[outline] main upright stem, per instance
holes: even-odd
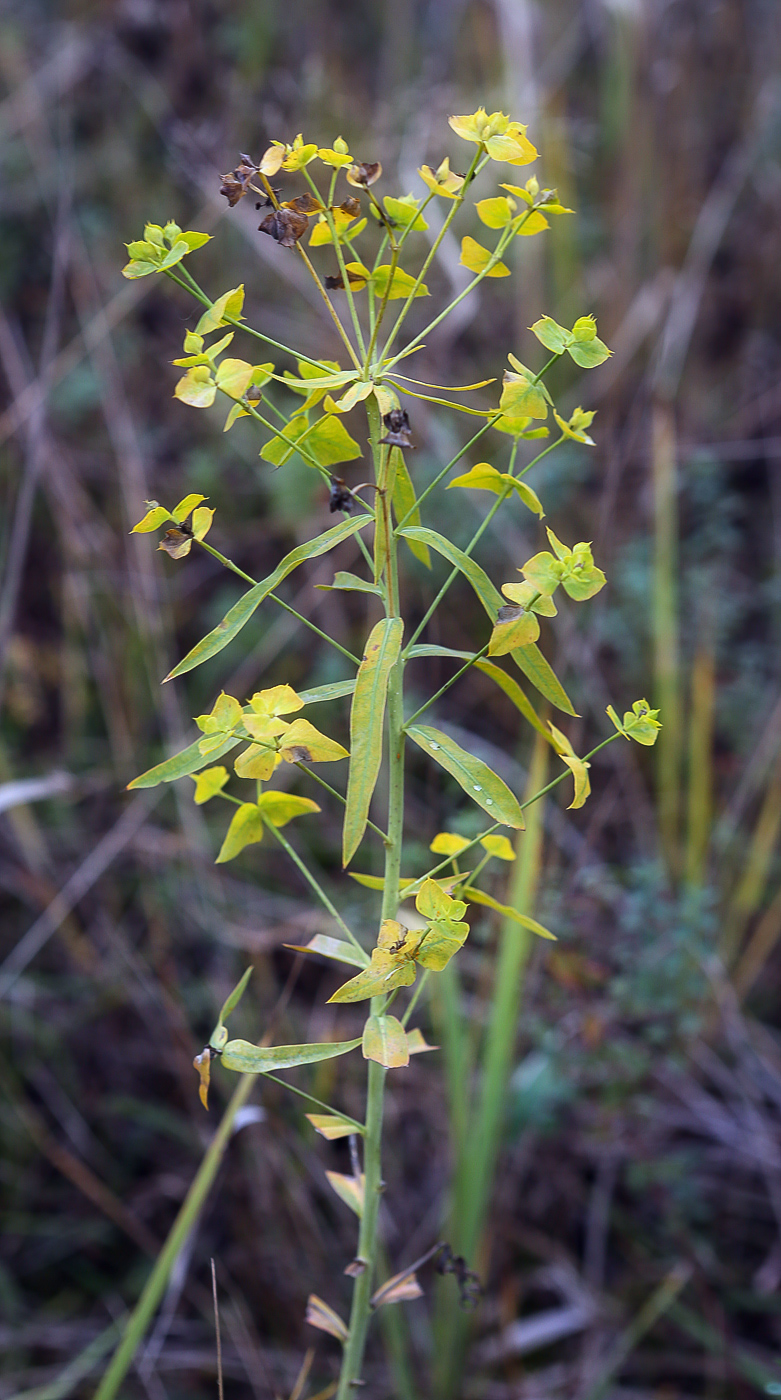
[[[358,1241],[358,1260],[365,1266],[355,1281],[349,1324],[349,1335],[344,1347],[337,1400],[350,1400],[356,1393],[355,1384],[360,1378],[371,1310],[370,1306],[377,1261],[377,1223],[382,1189],[381,1156],[382,1127],[386,1070],[377,1062],[369,1060],[364,1147],[364,1202]],[[403,663],[400,659],[390,673],[387,698],[388,770],[388,815],[381,919],[395,918],[398,903],[404,816],[404,762]],[[397,543],[390,530],[388,536],[387,580],[388,616],[398,615]],[[367,400],[370,434],[377,475],[380,469],[380,416],[376,400],[373,395]],[[372,998],[370,1014],[379,1015],[384,998]],[[384,510],[384,501],[378,491],[376,510]]]

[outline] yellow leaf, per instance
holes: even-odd
[[[349,756],[348,751],[340,744],[324,735],[306,720],[298,719],[291,723],[280,744],[280,755],[286,762],[293,763],[301,761],[317,763],[335,761]]]
[[[324,1174],[335,1192],[360,1218],[363,1212],[365,1185],[365,1178],[362,1173],[359,1181],[354,1177],[330,1171]]]
[[[305,1321],[310,1325],[333,1336],[343,1344],[349,1339],[349,1329],[337,1313],[316,1295],[310,1294],[307,1303]],[[326,1174],[330,1176],[334,1174]]]
[[[409,1053],[406,1034],[401,1023],[393,1016],[369,1016],[364,1027],[362,1052],[365,1059],[371,1059],[387,1068],[407,1066],[409,1062]]]
[[[223,766],[218,766],[201,771],[195,778],[196,785],[194,795],[194,801],[196,805],[202,805],[218,794],[228,781],[229,775],[227,769]]]
[[[468,235],[462,239],[460,263],[475,273],[483,273],[493,254]],[[497,261],[485,275],[487,277],[504,277],[510,275],[510,270],[502,261]]]
[[[471,844],[469,839],[453,833],[441,832],[436,835],[429,848],[435,854],[455,856]]]
[[[494,229],[502,228],[511,222],[516,205],[514,201],[504,196],[498,196],[478,201],[475,206],[479,219],[488,227]]]
[[[493,834],[482,837],[480,843],[484,849],[494,857],[506,861],[512,861],[516,860],[516,854],[511,843],[506,836]]]
[[[518,228],[516,236],[530,236],[549,228],[548,220],[540,212],[535,210],[530,213],[523,221]]]

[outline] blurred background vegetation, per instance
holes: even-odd
[[[219,510],[210,539],[256,578],[329,520],[320,480],[302,464],[271,472],[248,421],[221,437],[222,417],[175,403],[173,360],[193,311],[181,292],[157,279],[122,282],[123,247],[149,218],[216,233],[192,270],[214,295],[244,280],[250,321],[311,354],[340,353],[294,258],[257,233],[251,208],[226,214],[218,173],[299,131],[326,145],[340,132],[363,160],[382,159],[385,191],[418,193],[417,166],[462,157],[445,119],[482,103],[528,123],[542,177],[578,212],[520,248],[512,281],[486,285],[429,342],[415,373],[451,384],[500,373],[508,350],[531,360],[530,323],[545,311],[561,321],[592,310],[614,358],[580,381],[562,363],[554,386],[566,405],[597,408],[595,451],[568,444],[534,478],[560,536],[589,539],[611,585],[586,609],[559,617],[548,650],[583,716],[568,732],[580,753],[608,733],[604,710],[647,693],[666,724],[653,754],[616,742],[594,763],[592,800],[582,813],[546,804],[537,909],[561,938],[528,957],[490,1228],[475,1261],[486,1287],[463,1385],[474,1400],[781,1395],[781,589],[781,85],[781,18],[776,0],[129,0],[59,4],[6,0],[0,8],[0,1021],[0,1395],[86,1396],[183,1198],[220,1112],[220,1082],[207,1120],[191,1066],[223,997],[249,959],[256,972],[236,1024],[255,1038],[273,1015],[280,1039],[321,1039],[335,974],[283,949],[328,928],[296,875],[255,847],[226,870],[212,865],[225,821],[192,806],[190,784],[128,796],[126,782],[193,736],[190,716],[210,707],[218,686],[240,696],[260,683],[322,684],[345,674],[285,613],[259,615],[221,660],[163,689],[159,678],[237,597],[231,578],[203,554],[175,563],[129,532],[149,496],[169,504],[197,489]],[[208,1259],[215,1257],[223,1300],[225,1379],[232,1396],[288,1396],[308,1343],[317,1342],[309,1393],[328,1388],[337,1345],[302,1326],[310,1290],[343,1309],[354,1222],[326,1186],[324,1170],[348,1162],[342,1145],[315,1140],[295,1102],[266,1083],[255,1090],[123,1393],[155,1400],[216,1393]],[[384,1242],[391,1267],[400,1269],[438,1237],[449,1180],[450,1124],[438,1055],[392,1078]],[[439,714],[520,791],[533,758],[512,706],[474,671],[445,700]],[[353,598],[313,589],[332,577],[328,558],[296,573],[284,596],[352,650],[361,649],[365,616]],[[305,835],[334,896],[359,924],[375,907],[338,869],[338,815],[325,809]],[[414,479],[427,481],[467,436],[460,420],[415,404]],[[413,768],[411,871],[440,827],[456,824],[445,787]],[[463,955],[469,1019],[481,1025],[496,928],[488,915]],[[403,1306],[407,1364],[428,1394],[429,1300]],[[471,647],[481,622],[460,585],[433,641]],[[499,523],[482,541],[482,563],[514,565],[538,534]],[[436,508],[459,543],[471,537],[482,498],[438,495]],[[369,1361],[372,1398],[403,1393],[377,1339]],[[430,283],[438,293],[461,286],[457,244],[445,240]],[[343,1062],[339,1101],[359,1112],[362,1068]],[[408,596],[422,614],[429,580],[411,563]],[[328,1094],[335,1071],[326,1064],[305,1082]],[[427,691],[451,674],[428,662]]]

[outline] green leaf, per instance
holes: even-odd
[[[562,354],[573,341],[573,333],[567,330],[550,317],[545,315],[533,324],[530,328],[540,342],[548,349],[557,354]]]
[[[340,412],[348,412],[360,402],[364,401],[374,390],[374,385],[370,382],[358,382],[351,385],[335,404],[336,409]]]
[[[343,1055],[358,1047],[361,1043],[361,1038],[347,1041],[272,1047],[261,1047],[240,1039],[229,1041],[223,1049],[222,1063],[225,1068],[243,1073],[268,1073],[305,1064],[316,1063]]]
[[[504,384],[499,406],[503,413],[510,418],[526,417],[543,419],[547,417],[548,409],[544,391],[540,384],[534,384],[532,377],[507,373],[505,373]]]
[[[216,300],[210,308],[205,311],[199,320],[195,329],[197,334],[204,335],[230,322],[223,318],[230,317],[235,320],[241,319],[244,299],[244,287],[241,283],[237,288],[229,290]]]
[[[385,706],[389,675],[400,654],[403,632],[403,621],[399,618],[385,618],[371,630],[357,676],[350,721],[351,753],[343,832],[343,866],[347,866],[361,842],[367,824],[369,808],[381,763]]]
[[[475,803],[488,813],[494,820],[517,829],[523,829],[525,822],[517,799],[504,782],[481,760],[465,751],[449,736],[430,726],[413,725],[407,731],[412,740],[452,776]]]
[[[491,253],[470,236],[466,236],[462,239],[460,263],[471,271],[477,274],[483,273],[492,257]],[[491,278],[505,277],[510,275],[510,269],[501,261],[497,261],[484,276]]]
[[[375,520],[373,515],[366,514],[347,519],[311,540],[297,547],[284,557],[274,572],[243,595],[229,611],[215,629],[199,642],[165,678],[168,681],[193,669],[220,652],[240,631],[266,597],[277,588],[280,583],[304,561],[326,554],[342,541]]]
[[[514,661],[539,692],[557,708],[573,716],[577,714],[566,692],[547,661],[535,643],[515,649],[511,654]]]
[[[481,567],[438,532],[424,527],[405,526],[399,533],[402,537],[412,539],[428,545],[457,568],[470,583],[492,621],[495,620],[498,609],[504,604],[504,600]]]
[[[179,753],[157,765],[131,781],[127,786],[129,790],[153,788],[162,783],[171,782],[199,771],[237,746],[240,740],[230,735],[215,749],[205,756],[200,750],[200,738]]]
[[[575,343],[568,347],[571,358],[582,368],[593,368],[604,362],[612,353],[606,345],[599,338],[595,338],[587,343]]]
[[[405,1030],[397,1018],[383,1015],[369,1017],[365,1024],[362,1043],[362,1051],[364,1059],[373,1060],[387,1068],[405,1066],[409,1064],[409,1052]]]
[[[386,211],[391,219],[402,228],[409,228],[413,231],[422,231],[428,228],[428,224],[419,212],[420,204],[411,193],[410,195],[397,198],[385,196],[383,201]]]
[[[556,941],[556,936],[535,920],[516,911],[512,906],[504,905],[483,891],[471,886],[465,886],[462,891],[464,896],[469,902],[484,906],[500,913],[504,917],[510,919],[539,936],[546,939]]]
[[[395,271],[388,296],[388,300],[407,298],[412,292],[417,280],[398,266]],[[377,267],[372,274],[372,278],[375,294],[382,299],[385,295],[392,268],[390,264]],[[415,291],[415,298],[429,296],[428,287],[422,282]]]
[[[323,685],[299,692],[299,699],[306,705],[331,701],[352,694],[355,688],[355,679]]]
[[[290,419],[279,435],[269,440],[261,449],[259,454],[262,460],[268,461],[278,467],[289,461],[295,453],[296,444],[308,430],[309,425],[307,415],[299,414]]]
[[[223,766],[217,766],[205,770],[195,779],[196,785],[193,799],[196,805],[202,805],[214,798],[228,782],[229,776],[227,769]]]
[[[235,858],[247,845],[259,843],[263,836],[263,822],[259,808],[253,803],[244,803],[236,809],[215,863],[225,863]]]
[[[360,458],[362,454],[359,445],[350,435],[338,417],[327,414],[320,419],[308,435],[306,442],[307,452],[323,466],[329,467],[344,462]]]
[[[410,511],[408,523],[411,527],[421,526],[420,510],[417,506],[415,489],[403,454],[399,448],[392,448],[391,455],[396,457],[393,491],[393,507],[397,521],[404,519]],[[431,568],[430,555],[427,545],[408,538],[407,543],[413,555],[427,568]]]
[[[326,591],[336,590],[365,592],[382,597],[384,592],[380,587],[348,571],[336,571],[332,585],[321,584],[315,585],[318,589]]]
[[[517,492],[526,506],[540,517],[544,515],[543,508],[535,492],[527,484],[507,473],[501,473],[488,463],[478,463],[470,471],[452,480],[446,489],[460,488],[482,490],[487,490],[499,496],[513,490]]]
[[[283,827],[297,816],[320,811],[319,805],[310,799],[296,795],[278,791],[264,791],[258,796],[257,805],[266,821],[275,828]]]
[[[306,1114],[305,1116],[319,1134],[330,1141],[361,1133],[366,1131],[352,1119],[348,1119],[336,1114]]]
[[[319,934],[313,937],[307,945],[297,945],[285,944],[284,946],[294,951],[316,954],[351,965],[363,968],[369,965],[369,956],[359,948],[341,939]]]
[[[187,245],[189,252],[195,251],[206,244],[209,241],[211,241],[212,235],[195,231],[185,231],[179,236]]]

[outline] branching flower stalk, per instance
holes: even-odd
[[[541,519],[544,506],[525,476],[566,439],[590,446],[591,411],[560,418],[544,380],[562,356],[587,370],[610,355],[589,315],[567,329],[545,315],[530,330],[550,356],[536,372],[510,353],[499,398],[480,406],[459,397],[489,388],[492,378],[454,389],[401,373],[397,368],[483,280],[511,275],[505,261],[517,237],[534,236],[567,211],[534,177],[475,202],[476,217],[498,236],[491,250],[466,233],[460,258],[474,280],[399,348],[394,348],[419,299],[430,295],[426,280],[447,230],[466,212],[474,181],[487,167],[528,165],[538,157],[521,124],[482,110],[449,120],[455,134],[476,147],[464,176],[450,169],[449,157],[419,172],[426,196],[377,197],[380,163],[355,160],[341,136],[328,148],[303,141],[272,142],[258,162],[244,155],[221,187],[231,206],[249,194],[259,197],[260,231],[300,257],[314,281],[350,363],[305,355],[245,323],[243,285],[210,298],[183,264],[209,237],[168,224],[146,226],[143,239],[129,244],[128,278],[163,273],[203,309],[196,327],[186,332],[174,394],[184,405],[207,410],[221,398],[229,408],[225,430],[245,416],[267,435],[260,458],[279,469],[297,455],[327,482],[336,524],[289,552],[266,579],[256,580],[206,540],[215,512],[194,492],[170,509],[151,501],[135,532],[165,531],[158,546],[177,562],[199,546],[250,587],[165,679],[172,682],[225,649],[267,599],[273,599],[349,664],[348,679],[297,693],[288,684],[269,687],[244,700],[220,693],[209,712],[196,718],[201,737],[129,784],[136,789],[191,776],[198,804],[222,798],[233,813],[216,860],[226,862],[268,837],[277,843],[332,919],[340,937],[316,936],[304,951],[349,966],[351,974],[329,1000],[338,1006],[369,1003],[362,1034],[350,1040],[281,1047],[229,1039],[226,1023],[246,987],[248,972],[224,1004],[208,1046],[196,1060],[204,1106],[215,1061],[222,1070],[269,1076],[325,1111],[309,1120],[324,1137],[360,1138],[363,1164],[352,1177],[328,1176],[360,1219],[348,1321],[327,1302],[310,1296],[306,1322],[337,1337],[343,1348],[337,1400],[348,1400],[361,1381],[372,1311],[419,1295],[413,1268],[377,1286],[383,1116],[387,1076],[407,1066],[411,1054],[429,1047],[411,1019],[470,932],[466,914],[498,912],[543,939],[555,937],[534,919],[501,903],[477,884],[488,862],[516,858],[505,832],[523,831],[523,810],[571,776],[574,809],[589,796],[589,758],[620,735],[650,746],[660,725],[642,700],[621,719],[610,709],[614,732],[581,758],[558,727],[544,723],[524,690],[499,661],[507,657],[549,704],[574,716],[569,695],[539,649],[540,620],[555,616],[558,589],[576,603],[592,597],[606,582],[585,541],[568,548],[548,529],[548,545],[516,568],[519,579],[496,586],[472,555],[499,509],[526,510]],[[483,761],[423,719],[475,667],[489,677],[561,760],[562,772],[524,803]],[[285,762],[343,809],[342,857],[346,869],[368,838],[380,840],[383,876],[356,875],[381,894],[377,936],[366,947],[282,827],[321,808],[314,799],[272,786],[276,768]],[[332,586],[361,592],[380,616],[369,629],[360,659],[287,603],[278,592],[294,569],[355,539],[369,577],[337,572]],[[418,876],[403,872],[405,752],[409,740],[488,821],[475,839],[441,831],[430,848],[443,859]],[[417,489],[407,463],[412,427],[398,395],[420,398],[481,419],[481,426],[423,490]],[[362,1123],[277,1077],[279,1072],[349,1053],[360,1047],[367,1064],[366,1109]],[[422,510],[435,490],[478,445],[506,466],[479,460],[447,486],[495,495],[466,550],[423,522]],[[450,587],[460,579],[472,588],[488,616],[488,628],[470,653],[417,644]],[[451,565],[418,626],[405,641],[402,546],[431,569],[433,555]],[[458,660],[453,676],[405,717],[406,665],[434,653]],[[350,751],[300,714],[319,703],[350,697]],[[366,413],[373,477],[352,487],[333,470],[361,458],[361,448],[343,421],[354,410]],[[451,205],[417,271],[404,267],[429,204],[441,198]],[[241,333],[285,355],[284,367],[234,358],[225,352]],[[101,1400],[112,1400],[133,1355],[126,1338],[101,1385]],[[344,793],[313,771],[313,765],[350,760]],[[389,800],[383,826],[369,816],[382,763]],[[552,415],[559,435],[517,470],[522,444],[548,436]],[[464,1285],[475,1291],[468,1263],[443,1254]],[[302,175],[304,192],[276,191],[272,179]],[[151,1317],[148,1293],[143,1318],[131,1317],[129,1335],[139,1341]],[[325,192],[310,171],[315,160],[331,169]],[[399,904],[414,898],[419,919],[409,928]],[[330,275],[315,265],[322,254],[337,263]],[[390,330],[385,323],[394,300],[403,302]],[[249,795],[227,791],[234,781],[250,784]],[[343,292],[348,312],[346,324],[335,303]],[[476,851],[472,873],[457,859]],[[337,202],[341,175],[353,190]],[[419,1268],[442,1249],[437,1244],[414,1267]]]

